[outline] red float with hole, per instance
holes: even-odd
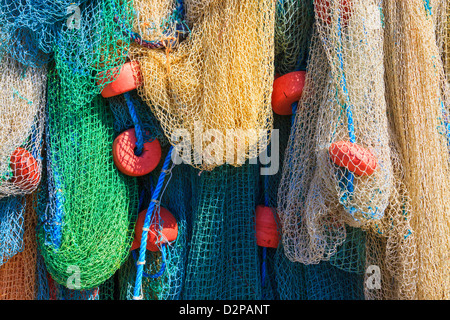
[[[332,16],[330,1],[328,0],[314,0],[315,9],[320,20],[328,24],[331,24]],[[342,27],[347,25],[352,13],[352,4],[351,0],[340,0],[339,5],[340,15]]]
[[[110,70],[105,73],[101,73],[100,76],[103,79],[97,83],[101,85],[108,81],[118,72],[119,74],[115,80],[106,85],[101,94],[105,98],[107,98],[115,96],[134,90],[142,84],[142,78],[140,70],[140,66],[138,62],[134,61],[132,62],[128,62],[121,66],[119,73],[119,67]]]
[[[272,102],[272,106],[273,112],[279,115],[292,115],[292,104],[299,101],[302,95],[303,90],[305,82],[306,72],[304,71],[295,71],[276,78],[273,83]]]
[[[159,216],[156,216],[149,226],[146,249],[150,251],[155,252],[160,250],[159,248],[162,244],[172,242],[176,240],[178,235],[178,227],[177,222],[175,218],[170,211],[160,206],[160,211]],[[135,226],[135,235],[134,240],[132,244],[131,250],[139,249],[141,242],[143,228],[147,211],[147,209],[140,212]],[[156,209],[154,213],[156,215]],[[161,222],[162,226],[159,226]]]
[[[29,151],[23,148],[19,147],[13,152],[10,158],[10,166],[13,172],[13,178],[9,181],[21,189],[25,191],[31,192],[36,189],[40,181],[41,176],[38,162]]]
[[[123,132],[114,140],[113,147],[113,159],[115,164],[119,171],[129,176],[134,176],[134,177],[146,175],[155,169],[159,163],[161,158],[161,147],[159,141],[156,139],[151,142],[144,143],[142,152],[140,155],[136,155],[136,144],[137,140],[134,127]]]
[[[354,143],[347,141],[340,141],[331,144],[329,148],[329,153],[332,161],[338,166],[347,168],[350,171],[359,176],[367,176],[373,174],[377,167],[377,159],[374,154],[370,151]]]
[[[255,218],[256,238],[258,246],[272,248],[277,248],[280,240],[280,236],[278,230],[279,220],[275,210],[276,209],[261,205],[256,206]]]

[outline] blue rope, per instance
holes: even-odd
[[[156,202],[159,197],[171,159],[172,152],[173,150],[173,146],[171,146],[167,155],[164,162],[156,187],[152,195],[152,199],[150,203],[149,207],[146,213],[142,234],[140,247],[139,254],[139,258],[137,264],[137,272],[135,285],[134,292],[134,299],[140,299],[140,289],[142,284],[143,270],[145,262],[145,256],[148,233],[147,229],[148,230],[150,223],[155,207]]]
[[[137,141],[136,144],[136,149],[135,153],[138,157],[142,154],[144,145],[144,138],[141,126],[140,120],[136,112],[131,96],[129,92],[125,92],[124,95],[132,120],[134,124]]]
[[[164,274],[166,267],[166,261],[165,244],[163,244],[161,248],[162,258],[162,264],[159,271],[153,275],[151,275],[145,272],[143,272],[143,277],[155,279],[156,278],[158,278]],[[136,261],[137,261],[136,253],[134,249],[132,252],[133,259]]]
[[[267,248],[265,247],[263,247],[262,252],[263,257],[262,258],[262,264],[261,268],[262,278],[262,288],[266,287],[265,286],[266,272],[266,260]],[[264,299],[264,296],[263,297]]]
[[[347,117],[347,125],[349,136],[350,142],[355,143],[356,140],[355,135],[353,120],[351,102],[350,104],[349,93],[347,87],[346,79],[344,69],[342,51],[341,52],[342,43],[341,19],[339,15],[338,22],[338,36],[340,44],[337,54],[338,56],[342,73],[341,85],[344,92],[345,100],[346,100],[344,108],[345,108]],[[346,186],[347,190],[350,194],[354,192],[354,175],[351,171],[347,170],[347,182]],[[346,198],[348,194],[344,194],[343,197]]]

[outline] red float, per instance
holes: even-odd
[[[160,213],[159,217],[155,217],[155,221],[151,223],[149,228],[146,248],[150,251],[155,252],[159,251],[158,244],[157,246],[159,240],[162,243],[166,243],[171,242],[176,240],[178,235],[178,227],[177,222],[175,218],[166,208],[160,207]],[[134,240],[132,244],[131,250],[134,250],[140,248],[142,234],[145,218],[147,211],[147,209],[140,212],[135,226],[135,235]],[[161,227],[159,222],[162,221],[162,231],[159,231]],[[162,232],[162,236],[158,235]]]
[[[275,113],[279,115],[292,115],[292,104],[300,99],[304,88],[306,72],[304,71],[295,71],[276,78],[273,83],[272,102],[272,108]]]
[[[114,140],[113,147],[113,156],[114,162],[119,171],[129,176],[142,176],[147,174],[154,170],[160,162],[161,156],[161,147],[159,141],[156,139],[151,142],[144,143],[142,154],[138,156],[135,153],[136,144],[137,140],[134,127],[123,132]]]
[[[31,192],[35,190],[40,181],[40,171],[38,163],[31,153],[27,150],[23,148],[18,147],[11,156],[10,161],[10,165],[13,172],[13,177],[10,181],[18,187],[23,190]]]
[[[120,72],[116,79],[107,85],[103,90],[101,94],[104,98],[107,98],[115,96],[134,90],[141,85],[142,81],[142,76],[141,76],[139,63],[135,61],[129,62],[120,67]],[[101,85],[108,81],[114,74],[118,72],[119,67],[117,67],[107,72],[105,77],[102,73],[101,76],[103,79],[97,84]]]
[[[279,220],[274,208],[267,207],[262,205],[258,205],[255,212],[256,232],[257,245],[262,247],[277,248],[280,240],[278,229]]]
[[[331,19],[330,0],[314,0],[315,9],[319,18],[324,22],[331,25]],[[346,26],[351,16],[352,12],[351,6],[352,6],[351,0],[341,0],[339,4],[341,22],[342,26]]]
[[[348,141],[339,141],[330,145],[329,149],[329,153],[332,160],[338,166],[347,168],[350,171],[354,173],[359,176],[367,176],[372,174],[376,170],[377,166],[377,159],[372,152],[356,144],[352,143]]]

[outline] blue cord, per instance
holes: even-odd
[[[164,274],[166,267],[166,261],[165,244],[163,244],[161,248],[162,258],[162,264],[159,271],[156,274],[152,275],[149,274],[145,272],[143,272],[143,277],[155,279],[156,278],[158,278]],[[132,252],[133,259],[136,261],[137,261],[136,253],[134,249]]]
[[[137,272],[133,299],[140,299],[140,291],[142,283],[143,269],[145,263],[146,243],[147,245],[148,230],[155,206],[160,194],[171,159],[172,152],[173,150],[173,146],[171,146],[167,155],[164,162],[156,187],[152,195],[152,199],[146,214],[142,233],[139,254],[139,258],[137,264]]]
[[[131,117],[134,124],[135,132],[137,140],[136,145],[136,149],[135,153],[138,157],[142,154],[144,145],[144,139],[143,132],[141,126],[140,120],[136,112],[131,96],[129,92],[125,92],[124,95],[129,111]]]

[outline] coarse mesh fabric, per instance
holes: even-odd
[[[42,136],[44,129],[44,112],[46,88],[46,67],[39,68],[27,67],[14,60],[9,55],[2,55],[0,62],[0,97],[1,101],[0,112],[0,198],[11,195],[23,195],[32,193],[37,187],[40,181],[42,166],[41,154],[43,142]]]
[[[147,250],[145,258],[144,273],[142,284],[142,299],[147,300],[180,300],[184,283],[190,230],[192,210],[193,193],[193,168],[184,164],[172,167],[170,175],[166,179],[164,190],[161,196],[160,206],[165,208],[174,215],[178,226],[178,235],[176,240],[168,245],[165,245],[163,258],[161,251],[155,252]],[[139,250],[135,250],[130,255],[127,261],[121,268],[119,272],[120,293],[119,296],[122,300],[133,298],[133,294],[137,270],[136,265]],[[140,211],[144,210],[149,207],[152,192],[156,184],[160,170],[156,169],[143,182],[142,192],[143,196]],[[157,209],[153,212],[157,215]],[[155,275],[163,271],[160,275]]]
[[[36,268],[37,250],[35,230],[36,226],[36,213],[34,209],[36,198],[36,193],[21,197],[25,208],[23,216],[23,234],[21,250],[17,253],[5,263],[0,266],[0,300],[34,300],[36,297]]]
[[[114,278],[109,279],[99,286],[92,289],[80,290],[70,289],[55,282],[46,269],[43,257],[38,253],[36,271],[36,300],[113,300],[114,296]]]
[[[436,38],[434,21],[430,14],[429,2],[420,0],[402,1],[384,0],[383,5],[385,28],[385,57],[386,83],[389,111],[402,156],[401,161],[404,170],[403,182],[409,193],[412,216],[410,222],[415,238],[418,264],[417,269],[416,299],[449,299],[450,289],[449,262],[450,242],[449,215],[450,211],[449,196],[449,158],[447,137],[440,129],[442,125],[442,104],[446,104],[447,91],[441,85],[444,73]]]
[[[57,30],[67,23],[74,11],[75,3],[70,0],[2,0],[0,3],[0,37],[1,41],[0,50],[9,54],[16,60],[28,66],[40,67],[46,64],[52,59],[53,46],[57,35]],[[79,5],[87,0],[79,0]]]
[[[15,255],[23,249],[24,222],[25,206],[25,201],[23,196],[12,196],[0,199],[0,267]]]
[[[131,59],[139,62],[143,83],[138,89],[138,93],[154,113],[171,145],[178,145],[175,152],[180,154],[184,162],[204,170],[210,170],[225,163],[238,166],[244,164],[246,159],[253,157],[266,148],[268,141],[266,132],[272,128],[271,94],[274,71],[274,35],[275,5],[274,1],[238,0],[214,1],[195,1],[185,0],[184,5],[189,35],[186,40],[171,42],[161,49],[150,49],[133,43],[130,50]],[[178,1],[134,0],[136,15],[133,31],[140,34],[143,40],[157,42],[168,42],[176,33],[169,31],[177,29],[181,22],[171,18]],[[231,135],[226,130],[243,130],[239,134]],[[231,147],[225,148],[225,138],[231,142]],[[211,136],[200,139],[205,132]]]
[[[74,98],[61,83],[61,79],[57,69],[51,69],[49,75],[46,141],[47,149],[47,167],[45,188],[41,193],[38,214],[39,218],[38,243],[48,271],[57,283],[67,286],[67,282],[75,270],[79,270],[80,277],[79,290],[92,289],[112,277],[126,259],[131,245],[134,221],[137,215],[138,197],[136,179],[124,175],[118,171],[114,164],[111,149],[115,133],[113,129],[113,115],[105,99],[98,95],[91,102],[84,104],[74,103]]]
[[[275,25],[275,71],[281,75],[298,70],[299,70],[302,64],[307,59],[309,45],[314,19],[314,11],[313,0],[279,0],[276,2]]]
[[[347,10],[340,1],[330,1],[327,8],[322,1],[315,1],[316,19],[304,91],[298,107],[283,167],[283,177],[280,185],[278,210],[282,221],[285,252],[290,260],[308,264],[330,259],[346,238],[346,225],[360,228],[372,220],[381,218],[389,202],[393,180],[383,80],[383,36],[378,3],[374,1],[364,2],[353,1],[351,7],[351,17],[337,13]],[[356,175],[345,168],[339,167],[330,160],[329,149],[332,142],[353,141],[376,155],[378,166],[371,175]],[[324,18],[323,10],[328,13],[329,20]]]
[[[258,165],[246,164],[240,168],[226,165],[217,168],[210,172],[206,171],[201,172],[197,185],[196,192],[197,196],[194,202],[194,209],[192,215],[192,235],[186,269],[186,276],[182,298],[188,300],[255,300],[261,297],[261,286],[260,263],[258,256],[258,247],[256,243],[254,216],[256,205],[256,195],[258,191]]]
[[[443,0],[431,0],[430,3],[433,18],[435,23],[437,43],[440,51],[444,69],[445,74],[449,82],[450,62],[450,2]]]
[[[79,27],[70,29],[65,23],[59,28],[53,49],[54,53],[55,68],[61,81],[61,85],[73,103],[80,106],[90,103],[94,97],[100,93],[106,85],[115,80],[119,73],[118,67],[125,63],[130,43],[130,37],[123,34],[122,30],[114,21],[114,16],[122,16],[121,24],[126,28],[130,28],[132,24],[132,4],[130,0],[89,0],[79,5],[80,14]]]
[[[316,135],[317,143],[316,147],[317,165],[311,188],[317,192],[317,197],[323,197],[326,206],[331,206],[330,211],[343,209],[352,216],[358,226],[366,220],[379,219],[387,207],[392,187],[392,165],[390,159],[390,151],[385,96],[383,54],[383,34],[380,1],[376,0],[353,1],[349,2],[315,0],[315,8],[318,33],[325,50],[331,71],[333,96],[326,96],[326,101],[320,105],[318,122],[319,126]],[[343,140],[352,142],[372,152],[377,160],[377,167],[372,174],[364,175],[353,174],[337,166],[330,161],[329,148],[331,143]],[[326,208],[320,208],[323,204],[311,199],[308,204],[310,210],[322,211],[326,215]],[[354,162],[353,166],[358,167],[360,163]],[[324,15],[330,18],[325,20]],[[361,167],[361,171],[367,170]]]

